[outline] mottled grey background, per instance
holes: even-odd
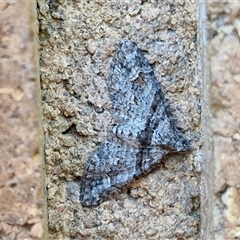
[[[201,144],[200,129],[200,105],[201,83],[197,73],[197,28],[196,3],[191,1],[98,1],[82,2],[58,0],[60,1],[39,1],[39,24],[41,79],[45,142],[45,153],[47,177],[49,225],[51,239],[197,239],[200,233],[199,206],[199,190],[201,153],[199,149]],[[104,140],[109,122],[109,117],[106,111],[110,106],[106,83],[108,76],[111,59],[120,40],[127,37],[137,43],[138,47],[142,49],[152,66],[172,109],[173,116],[178,124],[183,130],[185,135],[192,140],[195,151],[188,155],[175,155],[165,161],[158,169],[131,185],[129,189],[124,191],[113,199],[95,208],[82,208],[78,198],[79,194],[78,179],[82,175],[83,167],[88,158],[90,153],[96,149],[96,145]]]

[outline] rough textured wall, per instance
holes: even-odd
[[[208,180],[212,186],[212,193],[210,189],[207,198],[211,201],[209,210],[211,211],[210,215],[214,222],[209,222],[212,227],[213,238],[218,240],[223,239],[240,239],[240,223],[239,219],[240,213],[240,173],[239,156],[240,146],[240,115],[239,117],[240,110],[239,106],[240,98],[240,69],[239,65],[240,59],[240,22],[239,18],[240,10],[240,5],[239,1],[225,2],[217,1],[219,2],[207,2],[207,36],[208,34],[207,46],[210,68],[209,76],[211,77],[210,82],[210,106],[209,104],[210,114],[209,118],[211,124],[207,123],[207,128],[211,127],[210,138],[210,143],[213,149],[212,155],[208,156],[207,160],[211,166],[208,176]]]
[[[197,6],[195,1],[78,1],[38,1],[39,34],[40,40],[42,102],[44,118],[45,148],[45,154],[47,174],[47,189],[49,224],[51,239],[191,239],[199,238],[199,176],[201,171],[200,132],[200,106],[201,82],[196,73],[197,45]],[[154,68],[154,72],[171,107],[172,114],[177,124],[183,131],[185,136],[191,140],[194,151],[188,154],[176,154],[168,158],[153,171],[129,186],[120,193],[97,207],[87,208],[81,206],[79,199],[79,183],[84,166],[90,155],[105,138],[109,122],[109,112],[111,104],[108,92],[107,83],[109,76],[110,63],[115,52],[118,44],[122,38],[129,38],[138,45]]]
[[[41,150],[41,132],[39,123],[41,119],[39,104],[40,104],[40,93],[38,73],[37,42],[36,3],[32,2],[5,1],[1,1],[0,6],[0,110],[0,184],[0,239],[6,239],[11,240],[16,239],[20,240],[27,239],[31,240],[43,239],[45,219],[43,212],[44,208],[43,181],[43,156]]]

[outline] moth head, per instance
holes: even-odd
[[[139,77],[140,73],[149,73],[153,71],[152,67],[150,66],[148,61],[140,49],[138,48],[136,44],[132,42],[127,39],[123,39],[119,45],[119,46],[114,58],[115,62],[120,63],[121,63],[122,70],[125,70],[128,77],[129,81],[133,81]]]

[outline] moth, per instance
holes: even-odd
[[[173,122],[169,109],[169,105],[165,98],[152,68],[141,50],[131,40],[123,39],[119,45],[113,58],[108,82],[109,94],[112,105],[111,113],[112,119],[107,135],[106,140],[101,144],[97,148],[90,156],[85,166],[84,173],[81,180],[80,199],[83,206],[93,206],[98,205],[109,198],[113,192],[116,192],[124,186],[145,173],[150,171],[156,164],[160,163],[165,156],[171,153],[188,151],[190,148],[188,141],[183,138]]]

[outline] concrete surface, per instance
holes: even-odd
[[[44,192],[42,143],[42,133],[40,125],[41,121],[39,94],[40,93],[39,82],[38,63],[37,40],[36,9],[36,2],[8,1],[0,2],[0,108],[1,112],[0,117],[0,239],[7,240],[11,240],[15,239],[22,240],[37,240],[44,239],[45,225],[46,224],[44,211],[45,207]]]

